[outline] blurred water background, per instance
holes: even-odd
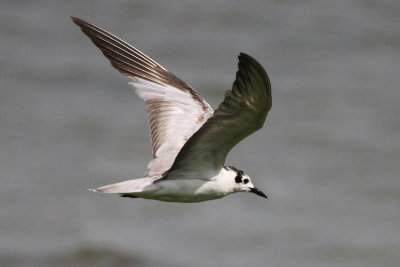
[[[232,266],[400,266],[400,15],[399,0],[303,1],[68,1],[1,1],[0,15],[0,265],[7,266]],[[90,193],[87,189],[131,178],[141,177],[151,156],[145,105],[127,84],[128,80],[115,71],[99,51],[69,19],[70,15],[81,17],[108,30],[132,44],[194,87],[215,108],[223,98],[223,92],[231,87],[237,67],[237,54],[242,51],[252,55],[266,67],[272,81],[273,105],[265,127],[235,147],[226,163],[244,170],[271,199],[266,200],[251,194],[235,194],[220,200],[194,204],[175,204]]]

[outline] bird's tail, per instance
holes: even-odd
[[[152,177],[144,177],[146,178],[142,178],[125,181],[113,184],[103,186],[96,189],[88,189],[95,192],[108,193],[115,193],[119,194],[132,193],[138,193],[143,191],[145,187],[146,187],[152,184],[158,178]]]

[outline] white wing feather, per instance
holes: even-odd
[[[146,177],[159,177],[171,167],[176,156],[186,142],[205,122],[213,114],[213,110],[206,101],[198,95],[196,91],[187,84],[143,53],[117,37],[98,27],[81,19],[74,17],[70,17],[102,52],[110,61],[111,64],[120,72],[132,80],[131,85],[136,89],[136,93],[146,102],[149,118],[150,130],[153,152],[153,160],[148,164],[147,169]]]
[[[150,132],[153,150],[153,160],[148,164],[147,169],[146,177],[159,176],[170,168],[176,156],[186,142],[201,126],[212,114],[211,107],[204,112],[203,107],[200,103],[194,101],[190,94],[181,91],[169,86],[164,86],[138,78],[129,84],[136,88],[136,93],[146,102],[149,118],[150,128]]]

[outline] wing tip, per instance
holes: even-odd
[[[242,52],[240,52],[238,57],[239,61],[243,62],[244,61],[255,63],[261,65],[260,63],[251,56],[246,53]]]
[[[239,74],[242,68],[247,69],[251,66],[253,67],[260,77],[265,79],[265,82],[267,86],[267,93],[270,98],[271,96],[271,84],[269,76],[267,72],[263,66],[256,59],[249,55],[243,52],[240,52],[238,57],[239,61],[238,65],[239,67],[237,74]]]
[[[79,26],[83,25],[81,24],[88,23],[82,19],[79,18],[74,16],[70,16],[70,18],[73,22]]]
[[[249,55],[243,52],[240,52],[238,58],[239,59],[239,63],[241,63],[241,62],[247,65],[251,65],[255,67],[258,72],[262,72],[263,73],[267,76],[269,82],[269,78],[267,73],[265,69],[256,59]]]

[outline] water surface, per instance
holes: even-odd
[[[15,266],[50,265],[147,266],[398,266],[400,259],[400,119],[399,69],[400,65],[400,5],[398,1],[269,1],[225,1],[212,2],[196,1],[142,1],[3,1],[0,13],[0,217],[0,262]],[[229,156],[227,163],[244,170],[271,199],[266,200],[250,194],[236,194],[220,200],[194,204],[174,204],[90,193],[86,189],[131,178],[141,177],[151,156],[145,106],[127,84],[128,80],[117,73],[100,53],[69,19],[70,15],[82,17],[116,34],[134,45],[193,86],[215,109],[234,80],[238,53],[245,52],[253,56],[265,66],[271,78],[273,93],[273,106],[264,128],[238,145]]]

